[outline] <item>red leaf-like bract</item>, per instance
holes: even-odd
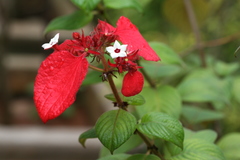
[[[48,120],[56,118],[58,116],[65,110],[75,101],[75,97],[78,90],[87,73],[88,69],[88,62],[84,56],[82,55],[78,57],[74,56],[70,52],[66,51],[55,51],[43,61],[40,67],[35,81],[34,88],[34,99],[37,110],[40,117],[45,124]]]
[[[109,34],[113,33],[116,29],[111,25],[108,23],[104,21],[98,20],[98,24],[96,28],[96,29],[100,31],[104,34]]]
[[[144,82],[144,78],[141,72],[137,71],[133,72],[128,72],[124,77],[123,82],[122,89],[121,91],[124,96],[129,97],[129,96],[133,96],[141,92],[143,87]]]
[[[128,50],[132,51],[135,50],[139,50],[138,53],[141,56],[146,60],[153,61],[159,61],[160,59],[156,53],[149,45],[147,42],[142,36],[137,27],[133,24],[131,22],[128,18],[121,16],[117,22],[117,28],[115,34],[119,35],[119,39],[123,44],[127,44],[128,46]]]

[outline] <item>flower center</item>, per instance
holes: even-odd
[[[121,50],[117,48],[114,50],[115,53],[119,53]]]

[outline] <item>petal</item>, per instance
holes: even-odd
[[[88,67],[88,62],[85,57],[79,56],[80,57],[73,56],[70,52],[66,51],[56,51],[46,58],[42,63],[38,71],[34,86],[34,99],[37,110],[40,117],[45,124],[49,120],[57,117],[71,105],[75,100],[75,96],[79,88],[87,73]]]
[[[123,82],[122,89],[121,91],[124,96],[129,97],[129,96],[133,96],[141,92],[143,87],[144,82],[144,78],[141,72],[137,71],[133,72],[128,72],[124,77]]]
[[[48,43],[44,43],[42,46],[43,49],[44,47],[44,50],[50,49],[52,46],[52,45]]]
[[[156,53],[149,45],[145,39],[144,39],[135,25],[131,23],[131,22],[128,18],[121,16],[118,21],[117,24],[117,28],[115,34],[119,36],[119,39],[122,43],[127,44],[128,44],[128,50],[132,51],[135,50],[139,50],[138,54],[144,58],[145,60],[154,61],[159,61],[160,59]]]
[[[117,48],[110,46],[108,47],[106,47],[107,53],[108,51],[111,55],[111,53],[115,53],[115,49]]]
[[[58,33],[50,40],[50,44],[54,45],[58,43],[59,37],[59,33]]]
[[[45,43],[41,46],[46,50],[47,49],[53,48],[51,47],[58,43],[59,35],[59,33],[57,33],[50,41],[49,43]]]
[[[121,51],[126,52],[127,46],[129,45],[121,45],[119,48]]]
[[[125,52],[121,50],[121,52],[117,53],[118,57],[127,57],[127,56],[126,52]]]
[[[115,48],[120,48],[121,46],[121,45],[116,39],[113,46]]]
[[[113,58],[121,57],[119,55],[119,53],[112,52],[111,54],[110,52],[110,56]]]

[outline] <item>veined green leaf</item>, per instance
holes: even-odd
[[[133,134],[136,128],[136,124],[137,124],[136,118],[130,113],[121,109],[117,109],[119,110],[114,110],[106,112],[100,116],[95,126],[96,133],[99,139],[104,146],[109,149],[112,154],[114,152],[113,151],[119,147],[129,139]]]
[[[85,149],[85,141],[90,138],[97,138],[96,131],[95,133],[95,128],[92,128],[83,133],[79,136],[79,141],[82,145]]]
[[[84,26],[89,23],[92,19],[93,17],[92,13],[87,13],[81,10],[77,11],[74,12],[74,13],[67,15],[59,17],[56,18],[51,21],[46,28],[44,32],[47,33],[54,30],[72,30],[80,28]]]
[[[138,146],[143,143],[143,140],[138,136],[140,135],[134,134],[126,141],[126,142],[114,151],[114,154],[127,153],[125,152],[131,151],[131,150],[136,148]],[[102,148],[100,152],[100,157],[104,157],[107,156],[111,154],[107,148],[103,147]]]
[[[166,114],[158,112],[152,112],[145,115],[144,115],[137,126],[137,129],[142,133],[150,137],[151,138],[158,138],[163,139],[167,141],[171,142],[181,148],[183,148],[184,133],[182,125],[177,119],[173,118]]]

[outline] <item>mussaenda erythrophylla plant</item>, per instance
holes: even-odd
[[[144,83],[144,78],[142,74],[138,69],[141,68],[136,62],[141,57],[148,61],[159,61],[160,59],[156,53],[142,36],[136,26],[127,18],[122,16],[117,22],[116,28],[104,21],[99,20],[98,24],[94,30],[87,36],[82,33],[73,32],[73,40],[66,39],[63,43],[58,44],[59,33],[48,43],[43,44],[43,49],[52,49],[54,50],[41,64],[37,74],[34,86],[34,101],[39,115],[42,121],[45,123],[49,120],[57,117],[69,107],[75,100],[75,96],[87,74],[89,68],[102,72],[104,80],[108,81],[108,76],[115,76],[115,72],[121,73],[128,72],[124,75],[121,91],[123,95],[127,97],[139,94],[142,90]],[[103,64],[103,68],[99,68],[91,64],[92,61],[88,62],[87,57],[92,57],[93,60]],[[113,62],[105,58],[105,54],[109,54]]]

